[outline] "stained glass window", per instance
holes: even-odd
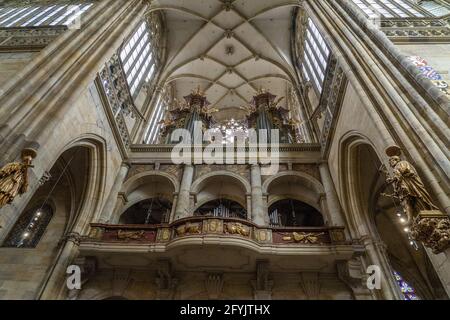
[[[35,248],[40,240],[53,215],[53,212],[50,206],[44,205],[45,206],[36,207],[25,212],[19,219],[9,234],[2,247],[31,248]]]
[[[401,291],[404,297],[404,300],[420,300],[415,291],[413,287],[408,284],[398,272],[394,271],[394,276]]]
[[[427,77],[430,80],[444,93],[450,97],[450,86],[448,82],[431,66],[430,66],[426,60],[418,56],[411,56],[407,58],[416,66],[423,76]]]

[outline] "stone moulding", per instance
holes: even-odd
[[[320,152],[321,148],[322,147],[318,144],[311,143],[313,144],[303,143],[305,144],[279,144],[279,152],[301,152],[305,151],[316,152]],[[159,145],[131,145],[130,151],[135,153],[154,152],[165,152],[170,153],[175,145],[166,144],[166,145],[161,144]],[[247,152],[256,150],[256,148],[251,148],[247,145],[244,150]],[[272,152],[271,151],[270,145],[267,149],[268,152]],[[195,151],[194,147],[192,147],[192,151]],[[235,151],[239,150],[235,146]],[[205,145],[202,147],[204,148],[207,146]],[[224,151],[227,149],[224,147]]]
[[[450,29],[449,25],[450,19],[450,14],[442,17],[413,18],[389,19],[383,19],[381,22],[381,31],[385,33],[393,42],[450,42]]]
[[[10,27],[6,28],[4,27],[0,28],[0,51],[38,51],[44,48],[59,36],[68,30],[67,26],[39,26],[37,27]]]

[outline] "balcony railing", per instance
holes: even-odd
[[[231,218],[191,217],[170,224],[150,225],[120,225],[92,224],[90,235],[81,239],[81,242],[112,243],[131,244],[147,244],[166,243],[189,237],[237,237],[261,244],[284,245],[339,245],[352,244],[346,240],[343,227],[285,227],[281,228],[273,227],[264,227],[258,226],[246,220]]]

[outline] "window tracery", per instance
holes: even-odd
[[[19,219],[9,234],[2,247],[31,248],[35,248],[39,242],[49,223],[53,215],[53,211],[51,207],[47,205],[34,208],[25,212]]]
[[[394,276],[401,291],[404,297],[404,300],[420,300],[416,293],[414,288],[407,283],[400,274],[396,271],[394,271]]]
[[[318,92],[322,92],[326,72],[328,64],[328,60],[330,55],[330,51],[318,29],[310,17],[308,19],[307,32],[304,45],[304,53],[302,67],[303,74],[307,81],[311,81]]]

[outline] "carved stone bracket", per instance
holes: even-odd
[[[320,293],[320,289],[319,274],[316,272],[303,272],[300,276],[300,285],[309,300],[317,300],[319,297]]]
[[[158,263],[156,283],[158,288],[157,295],[157,299],[162,300],[166,300],[173,299],[175,292],[175,290],[178,284],[178,279],[175,278],[173,274],[171,262],[168,260],[160,260]]]
[[[366,282],[366,275],[362,271],[362,267],[361,260],[357,258],[352,259],[354,260],[346,261],[338,261],[336,265],[337,269],[337,273],[340,280],[346,284],[352,291],[355,299],[360,300],[367,300],[372,298],[370,291],[365,284]]]
[[[450,219],[448,216],[437,210],[432,210],[428,211],[421,211],[414,221],[411,227],[411,236],[414,240],[422,242],[424,245],[432,250],[434,254],[438,254],[447,250],[450,246]]]
[[[222,292],[224,283],[223,276],[222,274],[208,274],[206,279],[205,281],[205,285],[206,291],[210,300],[215,300],[220,299]]]
[[[74,289],[69,291],[67,295],[67,300],[76,300],[83,289],[85,285],[95,274],[97,270],[97,262],[96,258],[92,257],[84,257],[80,258],[76,258],[72,264],[79,266],[81,270],[81,290]]]
[[[254,296],[256,300],[271,300],[272,294],[273,280],[269,279],[270,273],[269,266],[269,262],[265,261],[258,261],[256,268],[256,280],[251,280],[251,284],[254,290]]]

